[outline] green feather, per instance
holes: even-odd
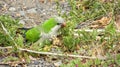
[[[33,42],[37,41],[40,37],[41,32],[48,33],[49,33],[52,28],[57,24],[57,22],[54,18],[50,18],[50,19],[44,22],[44,23],[37,26],[29,30],[25,33],[26,37],[27,40]]]
[[[52,28],[57,24],[57,21],[53,18],[52,18],[48,20],[42,24],[42,30],[46,33],[48,33],[51,29]]]
[[[34,42],[40,38],[40,34],[39,29],[35,27],[36,28],[33,28],[29,30],[25,33],[26,37],[27,40],[33,42]]]

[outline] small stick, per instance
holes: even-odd
[[[95,59],[105,60],[106,58],[107,57],[102,58],[98,57],[95,57],[83,56],[70,54],[61,54],[49,52],[42,52],[31,50],[20,48],[18,48],[18,50],[23,51],[27,51],[27,52],[39,54],[48,55],[60,56],[69,57],[82,58]],[[9,47],[0,47],[0,49],[9,49],[13,47],[11,46],[7,46]]]
[[[11,49],[12,47],[13,46],[9,46],[5,47],[0,47],[0,49]]]
[[[92,58],[93,59],[97,57],[93,57],[83,56],[75,55],[63,54],[54,53],[48,52],[41,52],[30,50],[26,49],[18,48],[19,50],[24,51],[35,53],[40,54],[51,55],[64,56],[74,57],[85,58]]]
[[[77,31],[81,31],[92,32],[95,30],[98,32],[104,32],[106,30],[104,29],[77,29],[73,30],[76,32]],[[116,32],[120,32],[120,30],[116,30]]]
[[[96,57],[82,56],[78,55],[66,54],[61,54],[48,52],[42,52],[31,50],[21,48],[17,48],[21,51],[25,51],[33,53],[42,54],[47,55],[51,55],[60,56],[69,57],[82,58],[94,59],[98,59],[105,60],[106,58],[107,57],[102,58]]]

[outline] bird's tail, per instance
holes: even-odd
[[[22,27],[24,28],[17,28],[20,30],[26,30],[26,31],[32,28],[26,28]]]
[[[26,37],[25,33],[32,28],[26,28],[22,27],[24,28],[18,28],[17,33],[21,34],[22,36],[25,40],[26,43]]]

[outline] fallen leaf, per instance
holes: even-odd
[[[117,29],[120,30],[120,15],[116,15],[118,16],[115,16],[115,24]]]
[[[5,4],[4,3],[2,10],[3,11],[7,11],[8,9],[7,5]]]
[[[91,25],[90,24],[90,28],[103,28],[109,24],[111,20],[111,17],[102,17],[101,19],[93,21]]]
[[[82,63],[86,63],[87,59],[86,60],[85,58],[81,60]]]
[[[46,1],[42,0],[39,0],[40,3],[44,3]]]
[[[99,20],[98,21],[100,24],[104,26],[109,24],[110,22],[110,18],[106,17],[104,17]]]
[[[44,45],[46,46],[42,49],[45,51],[50,51],[51,47],[51,46]]]
[[[54,36],[52,39],[53,39],[53,40],[52,44],[58,46],[60,46],[62,44],[59,38],[58,38]]]
[[[30,60],[35,60],[37,59],[31,56],[29,56]]]
[[[62,63],[62,61],[60,60],[57,62],[53,64],[57,67],[59,67]]]
[[[79,44],[76,46],[76,50],[79,50],[80,49],[80,45]]]
[[[92,56],[95,57],[103,57],[105,54],[105,50],[104,49],[106,42],[105,40],[103,43],[97,46],[97,44],[92,50]]]

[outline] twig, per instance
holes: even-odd
[[[61,54],[48,52],[42,52],[30,50],[21,48],[17,48],[20,49],[18,50],[25,51],[33,53],[42,54],[47,55],[51,55],[60,56],[69,57],[82,58],[95,59],[105,60],[106,58],[107,57],[102,58],[96,57],[82,56],[78,55],[66,54]]]
[[[100,58],[102,57],[95,57],[83,56],[70,54],[61,54],[49,52],[42,52],[31,50],[20,48],[18,48],[18,50],[23,51],[27,51],[27,52],[39,54],[48,55],[60,56],[69,57],[82,58],[95,59],[105,60],[106,58],[107,57],[102,58],[104,57]],[[11,46],[7,46],[9,47],[0,47],[0,49],[9,49],[13,47]]]
[[[104,32],[106,30],[104,29],[93,29],[95,30],[91,29],[76,29],[73,31],[78,32],[76,31],[81,31],[92,32],[96,30],[98,32]],[[120,32],[120,30],[116,30],[116,32]]]
[[[101,32],[105,32],[105,29],[75,29],[73,34],[74,34],[75,37],[83,36],[82,34],[78,35],[80,34],[76,32],[80,31],[91,32],[95,31],[99,33]],[[110,39],[110,37],[106,37],[103,39]],[[120,30],[116,30],[116,32],[120,33]],[[96,37],[97,37],[97,36],[96,35]]]
[[[12,48],[12,46],[9,46],[5,47],[0,47],[0,49],[8,49]]]

